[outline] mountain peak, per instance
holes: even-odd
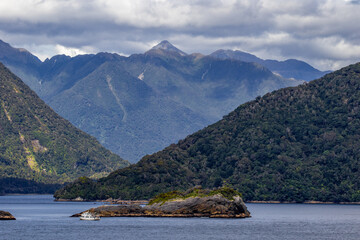
[[[152,50],[161,50],[169,52],[175,52],[181,55],[182,56],[188,55],[186,53],[180,50],[173,45],[168,41],[166,40],[164,40],[162,41],[151,49]]]
[[[23,48],[15,48],[10,45],[10,44],[5,42],[0,39],[0,61],[4,63],[5,65],[9,65],[14,66],[14,65],[18,66],[19,64],[23,66],[29,67],[30,65],[35,67],[40,65],[42,61],[35,56],[30,53],[30,52]]]
[[[3,51],[10,51],[20,53],[24,53],[29,54],[31,53],[27,50],[23,48],[16,48],[12,47],[9,43],[5,42],[0,39],[0,49]]]

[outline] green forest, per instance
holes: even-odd
[[[62,118],[49,107],[28,87],[0,63],[0,183],[0,193],[13,192],[46,192],[45,188],[52,192],[66,182],[70,182],[81,176],[86,176],[94,178],[105,176],[110,172],[129,165],[129,163],[102,147],[96,139],[74,127],[71,123]]]
[[[198,185],[208,188],[214,188],[227,184],[242,193],[244,200],[269,200],[302,202],[309,200],[339,202],[360,202],[360,64],[358,63],[329,74],[320,79],[294,87],[278,90],[241,105],[218,122],[197,132],[157,153],[143,157],[141,161],[129,167],[112,172],[109,176],[96,181],[86,178],[79,179],[56,192],[54,197],[71,199],[79,196],[86,199],[106,199],[110,197],[126,199],[149,199],[157,194],[176,190],[180,191]]]

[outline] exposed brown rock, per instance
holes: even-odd
[[[0,220],[16,220],[16,218],[11,214],[9,212],[3,211],[0,210]]]
[[[207,197],[192,197],[185,199],[177,199],[162,203],[156,203],[151,205],[147,205],[143,207],[139,205],[111,205],[101,206],[97,208],[93,208],[87,211],[98,213],[102,217],[201,217],[224,218],[241,218],[250,217],[250,213],[247,209],[243,201],[240,196],[234,197],[234,200],[229,200],[220,195],[216,195]],[[77,217],[81,215],[81,213],[73,215],[73,217]]]

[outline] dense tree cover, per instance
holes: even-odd
[[[301,202],[308,200],[346,202],[360,201],[360,62],[327,75],[322,78],[300,86],[282,89],[265,95],[242,105],[218,122],[202,130],[197,132],[157,153],[143,158],[138,164],[113,172],[109,176],[87,185],[78,182],[71,184],[56,192],[55,197],[74,198],[90,192],[92,199],[116,198],[139,199],[152,197],[156,194],[174,190],[181,190],[197,185],[209,188],[218,187],[225,182],[241,192],[245,200],[272,200]]]
[[[52,194],[58,189],[64,186],[64,184],[48,184],[37,182],[36,181],[17,178],[0,178],[0,195],[9,194],[27,194],[31,193],[44,194]]]
[[[72,126],[69,122],[59,116],[41,100],[37,96],[33,91],[1,64],[0,65],[0,176],[3,192],[8,191],[5,189],[11,189],[12,192],[16,191],[14,186],[10,187],[4,186],[10,181],[5,181],[6,178],[15,178],[25,180],[31,180],[36,183],[51,184],[60,184],[71,181],[80,176],[100,177],[118,168],[128,166],[129,163],[107,150],[98,143],[96,139]],[[18,184],[19,188],[21,188],[21,184]]]

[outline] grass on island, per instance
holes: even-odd
[[[234,200],[234,196],[238,196],[242,197],[242,194],[235,190],[229,187],[225,186],[225,187],[218,188],[213,190],[205,189],[200,188],[202,187],[195,187],[188,190],[184,192],[176,191],[171,191],[166,193],[162,193],[156,196],[149,201],[148,205],[156,204],[157,203],[161,203],[161,205],[168,201],[178,200],[179,199],[184,199],[182,200],[192,197],[206,197],[213,196],[219,194],[231,201]]]

